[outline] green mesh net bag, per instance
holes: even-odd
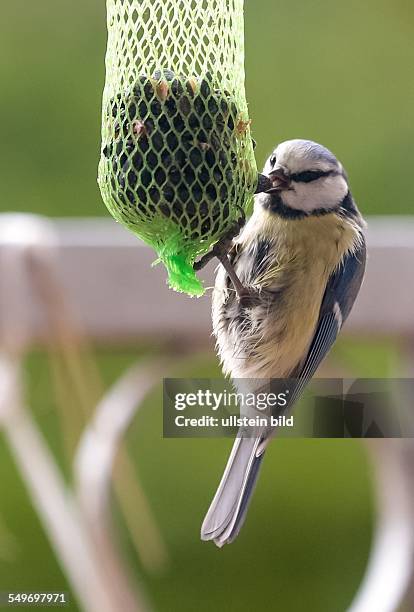
[[[215,243],[238,232],[257,183],[257,174],[244,88],[244,37],[243,0],[107,0],[108,18],[108,43],[106,59],[106,80],[103,103],[102,149],[98,180],[104,202],[113,216],[155,249],[168,271],[170,287],[192,295],[202,295],[203,288],[193,269],[194,260],[208,252]]]

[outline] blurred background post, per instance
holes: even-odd
[[[265,607],[280,611],[379,612],[413,609],[413,449],[411,441],[299,440],[278,440],[269,454],[245,530],[237,543],[221,551],[199,542],[199,527],[225,461],[230,440],[162,440],[161,380],[164,375],[201,378],[221,376],[210,335],[209,294],[197,301],[167,290],[163,269],[149,267],[156,256],[110,219],[96,185],[106,38],[104,1],[64,2],[14,0],[3,7],[0,23],[0,107],[2,119],[0,249],[0,454],[1,476],[0,531],[0,591],[68,591],[71,610],[247,610]],[[414,60],[414,7],[406,1],[330,2],[252,2],[246,0],[246,85],[259,168],[276,142],[295,137],[311,138],[331,148],[347,168],[355,198],[368,221],[369,262],[366,282],[345,331],[319,375],[328,377],[412,377],[414,362],[413,284],[414,240],[412,161],[414,82],[409,78]],[[213,267],[205,270],[206,285],[211,286]]]

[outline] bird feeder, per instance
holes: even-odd
[[[209,252],[214,245],[227,236],[235,235],[244,222],[245,213],[256,187],[257,177],[244,85],[244,37],[243,0],[107,0],[108,43],[106,57],[106,80],[103,98],[102,145],[98,181],[104,202],[112,215],[154,249],[167,269],[171,288],[199,296],[205,291],[193,268],[195,260]]]

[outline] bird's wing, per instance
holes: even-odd
[[[360,288],[364,276],[366,259],[366,250],[365,241],[361,235],[361,243],[355,251],[347,254],[328,281],[322,301],[317,326],[307,356],[291,375],[290,391],[288,404],[285,410],[291,409],[307,384],[311,379],[334,343],[341,328],[351,310]],[[256,456],[261,456],[271,438],[277,433],[274,428],[264,434],[262,441],[257,450]]]
[[[361,243],[355,251],[347,254],[341,263],[329,279],[327,285],[321,305],[318,322],[312,342],[306,358],[302,366],[298,368],[297,381],[291,403],[298,397],[306,384],[313,376],[322,361],[332,346],[342,326],[350,312],[357,296],[364,276],[366,259],[366,248],[364,239],[361,235]]]

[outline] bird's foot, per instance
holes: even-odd
[[[210,251],[193,264],[193,270],[198,271],[205,267],[214,257],[220,258],[223,253],[227,254],[232,246],[234,237],[239,233],[241,228],[245,222],[244,212],[241,209],[241,215],[238,221],[234,223],[226,233],[213,247]]]

